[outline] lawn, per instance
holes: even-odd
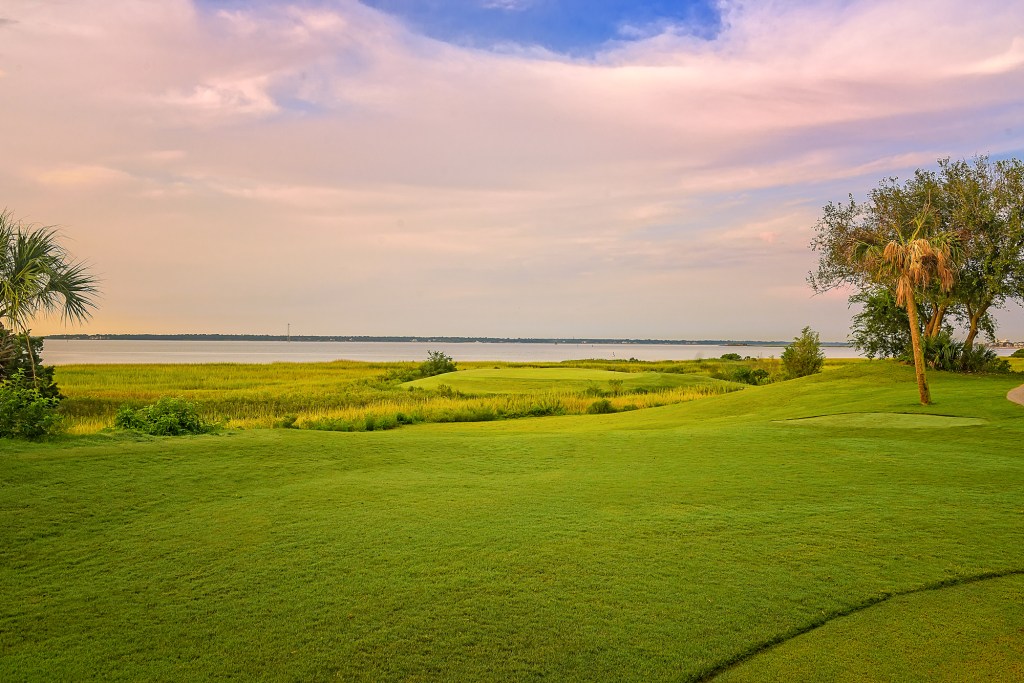
[[[885,362],[846,364],[817,376],[647,410],[471,424],[423,424],[385,432],[340,433],[262,429],[174,439],[95,434],[40,444],[0,443],[0,582],[4,587],[0,620],[0,680],[265,678],[276,680],[702,680],[719,671],[724,680],[804,680],[832,650],[854,663],[866,652],[898,674],[907,648],[922,647],[913,661],[927,661],[933,631],[948,680],[974,673],[979,656],[993,679],[1020,674],[1020,581],[1010,576],[958,586],[961,581],[1024,570],[1024,409],[1003,397],[1022,377],[933,375],[934,406],[917,406],[912,369]],[[863,639],[889,632],[882,649]],[[958,628],[958,613],[977,627]]]

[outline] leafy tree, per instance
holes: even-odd
[[[853,346],[870,358],[894,358],[910,354],[911,340],[909,321],[905,308],[897,304],[894,295],[887,289],[883,287],[878,289],[859,292],[849,297],[850,304],[862,304],[862,310],[853,316],[850,339]],[[926,318],[926,308],[919,304],[919,318]]]
[[[781,357],[782,364],[787,378],[792,379],[806,376],[820,372],[824,362],[824,355],[821,349],[819,335],[808,327],[804,327],[800,336],[795,338],[793,342],[786,347]]]
[[[1016,159],[993,162],[981,155],[971,160],[939,160],[939,172],[919,170],[902,186],[893,177],[882,182],[866,204],[848,203],[827,205],[811,246],[820,253],[818,270],[809,276],[810,285],[818,292],[840,286],[852,286],[857,292],[849,299],[866,307],[854,320],[853,341],[861,349],[877,348],[883,356],[894,350],[886,341],[894,341],[886,331],[897,325],[897,308],[885,306],[879,288],[886,289],[893,300],[897,294],[895,280],[880,285],[866,269],[858,267],[850,258],[863,233],[871,232],[870,222],[896,221],[905,227],[924,216],[921,234],[942,235],[952,258],[945,264],[953,274],[953,286],[940,276],[916,280],[913,292],[921,336],[932,341],[952,329],[948,321],[954,320],[967,330],[962,358],[971,360],[973,346],[979,333],[995,338],[995,321],[991,312],[1012,300],[1024,303],[1024,163]],[[882,321],[886,309],[895,319],[887,323]]]
[[[0,211],[0,320],[23,341],[28,355],[33,383],[36,387],[40,385],[36,361],[31,348],[29,325],[38,314],[59,313],[62,320],[76,322],[86,321],[95,305],[94,298],[97,281],[84,264],[71,260],[69,253],[59,244],[57,230],[51,226],[39,227],[16,221],[10,211]]]
[[[421,376],[427,377],[456,371],[456,365],[451,356],[449,356],[440,351],[428,351],[428,359],[420,367]]]
[[[990,309],[1003,307],[1007,300],[1024,301],[1024,163],[1017,159],[992,162],[985,156],[979,156],[969,161],[940,160],[940,180],[945,197],[943,218],[947,230],[958,234],[963,244],[963,257],[956,274],[957,285],[951,294],[961,307],[958,313],[968,331],[963,345],[969,354],[979,331],[994,337],[994,322],[989,315]]]
[[[930,391],[926,380],[922,340],[922,329],[934,336],[941,332],[943,312],[948,306],[958,266],[962,258],[960,235],[943,220],[949,213],[942,185],[935,173],[919,170],[903,185],[894,178],[887,179],[871,192],[868,203],[858,204],[851,196],[848,204],[829,204],[817,226],[817,234],[810,246],[820,253],[818,271],[809,276],[810,284],[817,292],[849,284],[861,292],[886,289],[906,312],[919,393],[922,404],[930,403]],[[924,327],[920,315],[920,305],[930,306],[933,314]]]

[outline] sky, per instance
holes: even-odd
[[[285,334],[366,335],[790,339],[808,324],[826,340],[845,340],[851,316],[844,291],[814,296],[804,280],[817,261],[808,244],[824,204],[866,195],[881,179],[935,166],[939,157],[1024,157],[1024,11],[1017,0],[626,1],[542,0],[252,0],[5,0],[0,8],[0,206],[26,222],[60,225],[65,245],[101,278],[102,298],[89,324],[67,328],[57,320],[37,320],[33,332]],[[999,316],[1002,336],[1024,340],[1024,309],[1014,304]]]

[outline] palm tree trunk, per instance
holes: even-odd
[[[920,397],[921,405],[930,405],[930,393],[925,374],[925,366],[916,304],[912,293],[908,293],[906,299],[906,306],[909,319],[912,345],[916,376]]]
[[[24,335],[26,347],[30,361],[31,372],[32,372],[33,387],[38,390],[39,386],[34,355],[32,349],[30,336],[28,330],[24,330]]]

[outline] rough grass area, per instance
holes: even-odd
[[[722,666],[861,605],[936,584],[1024,568],[1021,534],[1024,506],[1024,408],[1004,399],[1021,377],[932,375],[935,406],[918,406],[912,368],[879,362],[850,365],[821,375],[676,405],[625,413],[455,425],[427,424],[389,432],[333,433],[290,430],[252,430],[193,437],[77,436],[40,444],[0,442],[0,680],[202,680],[216,678],[315,680],[702,680]],[[995,660],[986,671],[1008,671],[1023,636],[1015,622],[974,633],[938,619],[930,626],[948,640],[946,671],[974,676],[978,642],[1006,641],[981,648]],[[851,423],[792,426],[778,420],[859,412],[937,415],[985,420],[983,424],[952,429],[867,429]],[[990,593],[978,618],[1019,609],[1019,592]],[[896,638],[872,656],[896,672],[907,651]],[[916,645],[909,618],[886,622],[905,629],[906,648]],[[783,671],[783,680],[807,680],[799,668]]]
[[[613,410],[635,409],[677,403],[735,390],[745,386],[709,377],[721,364],[700,362],[661,362],[574,361],[569,364],[548,363],[526,367],[502,363],[468,364],[468,369],[411,387],[402,383],[419,368],[416,363],[370,363],[339,361],[328,363],[224,364],[182,365],[86,365],[57,367],[56,378],[67,399],[61,406],[72,433],[89,434],[111,426],[121,404],[137,408],[166,396],[197,403],[205,420],[240,427],[303,426],[351,431],[390,429],[407,423],[488,421],[518,417],[586,413],[597,395],[609,395]],[[534,382],[515,382],[501,376],[507,372],[533,374]],[[465,392],[440,384],[459,384],[463,375],[476,378]]]
[[[649,392],[675,388],[722,385],[722,381],[712,379],[704,375],[656,372],[637,372],[629,373],[596,369],[573,368],[493,367],[474,369],[443,374],[408,382],[403,386],[424,389],[436,389],[440,386],[447,386],[455,390],[470,394],[537,393],[556,391],[602,393],[609,394]]]

